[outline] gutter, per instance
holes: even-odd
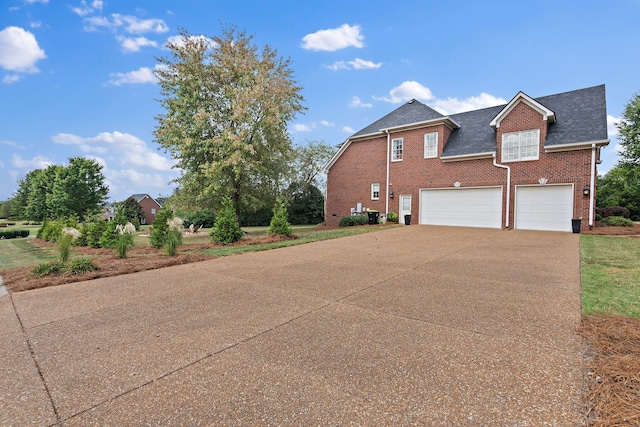
[[[506,165],[498,164],[496,158],[496,153],[493,153],[493,165],[499,168],[507,169],[507,184],[506,205],[506,209],[505,228],[509,228],[510,206],[511,182],[511,172],[510,167]]]
[[[385,213],[386,216],[389,212],[389,188],[390,186],[389,182],[390,170],[390,152],[391,148],[390,143],[390,134],[388,129],[385,130],[387,137],[387,150],[386,173],[386,182]]]
[[[594,143],[592,145],[591,174],[590,177],[590,186],[589,217],[589,230],[593,229],[594,200],[595,196],[595,180],[596,158],[597,151],[596,146],[598,144]]]

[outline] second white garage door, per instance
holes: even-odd
[[[421,190],[420,207],[420,224],[475,227],[492,228],[502,228],[502,187],[481,187],[476,188],[427,189]]]
[[[562,185],[522,186],[516,186],[515,203],[515,229],[562,231],[572,232],[572,227],[571,222],[573,214],[573,185]]]

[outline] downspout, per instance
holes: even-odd
[[[510,167],[506,165],[498,164],[496,158],[496,153],[493,153],[493,165],[499,168],[507,169],[507,182],[506,205],[506,211],[505,228],[509,228],[510,206],[510,199],[511,187],[510,183],[511,179],[511,172]]]
[[[595,142],[592,146],[592,159],[591,166],[590,187],[590,191],[589,214],[589,229],[591,230],[593,227],[593,216],[595,199],[595,178],[596,158],[597,150]]]
[[[390,184],[389,186],[390,166],[390,149],[391,151],[390,142],[390,134],[388,129],[384,129],[387,135],[387,150],[386,173],[386,194],[385,217],[389,212],[389,190]]]

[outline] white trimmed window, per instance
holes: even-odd
[[[403,158],[403,138],[396,138],[392,140],[392,161],[401,161]]]
[[[438,132],[430,133],[425,134],[424,139],[424,158],[433,158],[437,157],[438,149]]]
[[[156,214],[156,209],[154,208],[152,208],[151,211],[152,214]]]
[[[378,183],[373,183],[371,186],[371,199],[374,200],[378,200],[380,195],[380,184]]]
[[[538,160],[539,156],[540,134],[539,128],[534,130],[530,130],[518,132],[506,133],[502,135],[502,162],[534,160]]]

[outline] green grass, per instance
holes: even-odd
[[[7,269],[11,269],[26,266],[31,266],[50,261],[58,258],[58,254],[55,248],[47,249],[31,245],[31,238],[20,238],[18,239],[12,239],[0,240],[0,270]]]
[[[640,318],[640,239],[590,235],[582,235],[580,240],[581,254],[582,303],[583,313],[587,315],[597,314],[608,315],[619,315]]]
[[[288,240],[272,243],[253,245],[228,246],[212,249],[208,249],[201,251],[207,254],[218,257],[248,252],[254,252],[292,246],[319,241],[361,234],[384,230],[378,227],[361,226],[355,227],[348,227],[336,229],[320,229],[313,226],[293,226],[293,232],[298,238],[294,240]],[[266,235],[266,231],[269,227],[261,227],[265,230],[257,230],[259,227],[242,228],[249,234],[256,235]]]

